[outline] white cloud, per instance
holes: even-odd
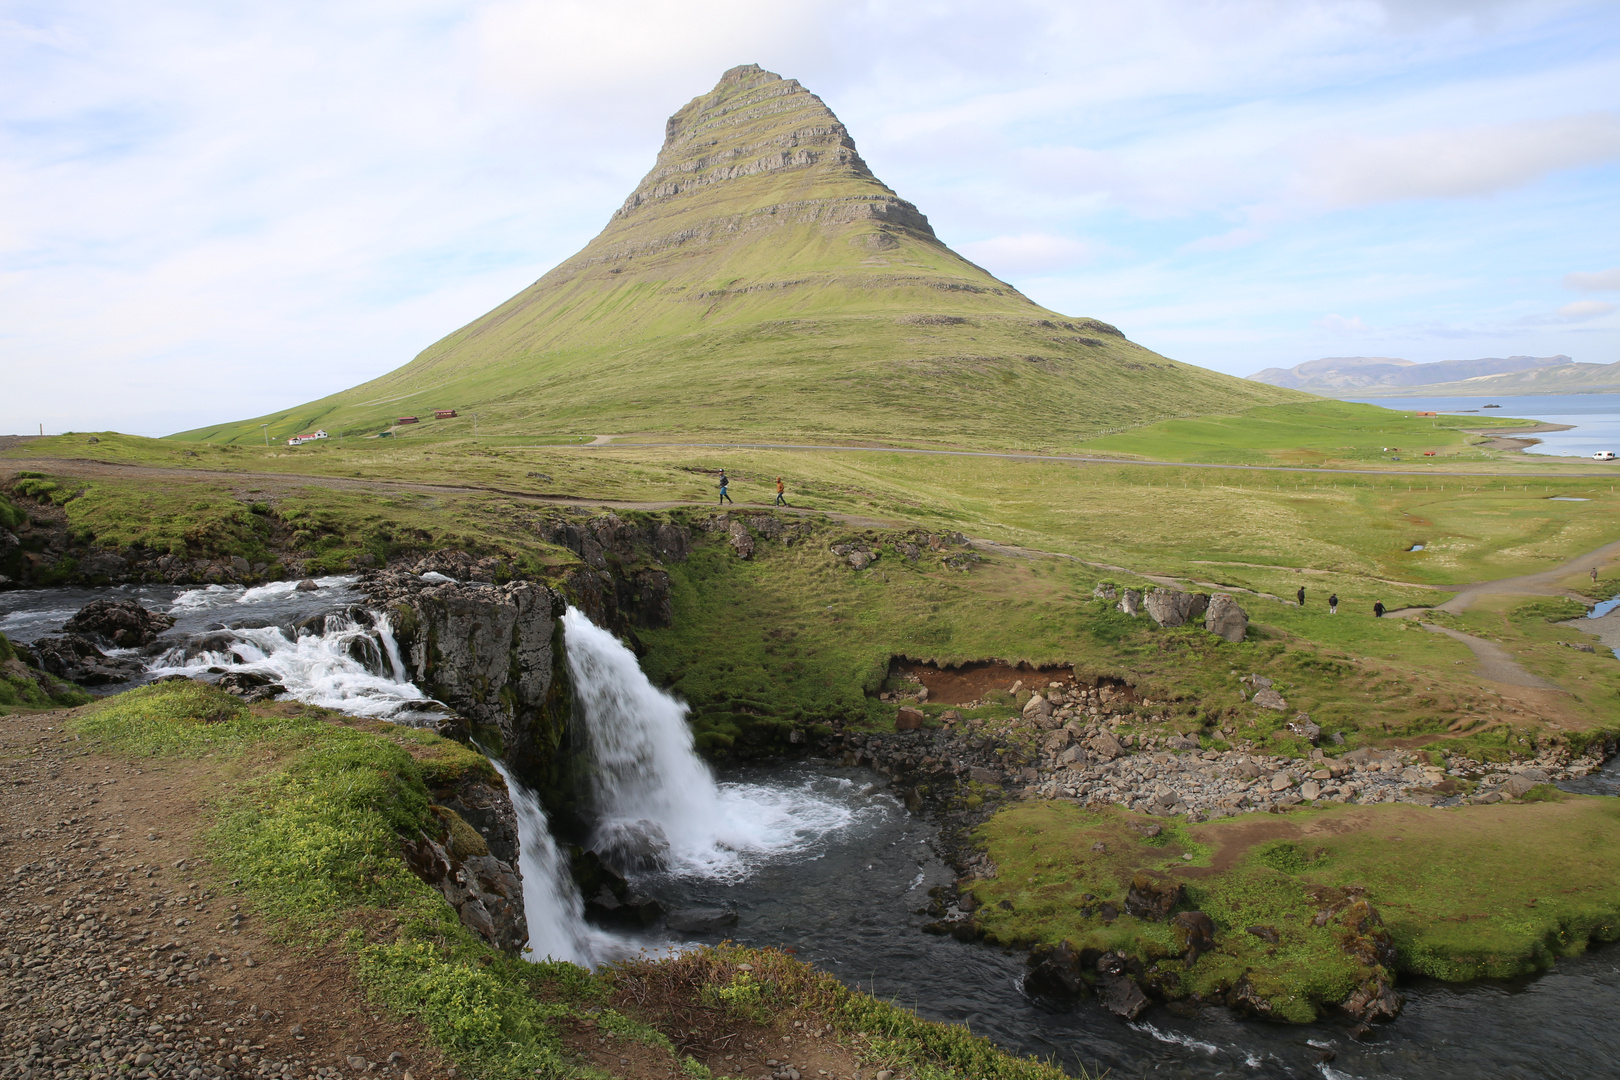
[[[957,249],[966,257],[997,275],[1028,273],[1042,273],[1071,268],[1091,260],[1098,252],[1097,245],[1073,238],[1037,233],[1026,233],[1017,235],[1002,236],[957,245]]]
[[[1620,268],[1612,268],[1607,270],[1592,272],[1572,272],[1565,275],[1561,283],[1567,288],[1578,291],[1596,292],[1601,291],[1620,291]]]
[[[1550,173],[1604,162],[1620,155],[1620,113],[1595,113],[1586,115],[1451,130],[1439,129],[1385,137],[1347,136],[1317,148],[1305,165],[1304,182],[1315,195],[1330,203],[1343,206],[1404,199],[1453,198],[1484,195],[1526,185]]]
[[[1558,310],[1558,315],[1567,321],[1582,321],[1611,313],[1617,309],[1617,305],[1611,302],[1592,300],[1574,302],[1561,306]]]

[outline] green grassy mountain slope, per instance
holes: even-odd
[[[1050,312],[944,246],[921,213],[872,175],[837,116],[798,83],[749,65],[728,70],[715,88],[671,116],[658,162],[595,240],[512,299],[377,380],[285,412],[181,434],[180,439],[256,440],[265,421],[273,438],[319,427],[348,434],[376,433],[399,415],[420,415],[445,434],[463,434],[476,410],[480,432],[664,433],[895,439],[990,445],[1062,446],[1111,430],[1169,417],[1309,399],[1304,395],[1174,362],[1135,344],[1107,323]],[[457,420],[431,421],[433,409],[460,409]]]

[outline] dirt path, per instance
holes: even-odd
[[[1562,580],[1580,574],[1588,574],[1594,569],[1601,571],[1605,565],[1620,558],[1620,541],[1615,541],[1569,561],[1553,569],[1533,574],[1459,586],[1457,595],[1439,606],[1439,610],[1457,613],[1465,611],[1478,600],[1490,596],[1519,595],[1572,596],[1584,600],[1589,599],[1557,584]]]
[[[416,1026],[375,1012],[351,979],[344,960],[335,952],[280,945],[259,925],[251,904],[199,856],[199,836],[222,779],[218,762],[111,758],[89,753],[63,727],[75,710],[0,716],[0,782],[8,792],[0,816],[8,878],[0,927],[0,1020],[5,1048],[0,1077],[224,1077],[306,1076],[319,1067],[332,1077],[367,1075],[419,1080],[452,1075]]]
[[[1557,685],[1530,673],[1520,665],[1501,647],[1489,641],[1449,628],[1430,623],[1421,623],[1424,630],[1445,635],[1466,645],[1479,663],[1474,672],[1483,678],[1508,685],[1545,689],[1561,689]]]

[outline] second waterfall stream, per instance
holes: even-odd
[[[849,805],[797,787],[718,782],[709,766],[697,755],[684,704],[651,685],[632,651],[578,610],[570,607],[562,620],[575,702],[575,723],[581,725],[592,764],[589,800],[593,822],[588,846],[631,877],[666,875],[724,881],[739,880],[767,860],[791,857],[823,837],[850,825],[856,813]],[[551,836],[539,801],[508,777],[520,831],[525,902],[534,959],[565,959],[589,965],[633,951],[640,946],[591,928],[583,920],[583,903]]]

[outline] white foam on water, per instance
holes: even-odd
[[[170,612],[203,610],[245,604],[250,604],[291,596],[297,589],[297,581],[278,581],[251,588],[235,585],[212,585],[183,592],[171,603]],[[318,590],[346,587],[359,579],[353,576],[328,576],[314,579]]]
[[[229,637],[228,647],[204,651],[188,659],[185,646],[168,650],[148,671],[155,676],[178,674],[200,677],[211,667],[265,675],[288,688],[288,695],[300,701],[363,716],[387,717],[406,712],[419,719],[443,716],[443,710],[422,707],[433,700],[406,679],[387,616],[376,616],[375,627],[367,627],[340,613],[326,616],[325,633],[290,637],[279,627],[241,628],[218,632]],[[355,657],[356,652],[371,659],[370,665]],[[386,674],[381,673],[385,663],[392,669]]]
[[[1128,1026],[1134,1030],[1149,1035],[1157,1041],[1202,1051],[1211,1056],[1218,1054],[1221,1049],[1215,1045],[1175,1032],[1166,1032],[1149,1023],[1132,1022]]]
[[[568,661],[595,768],[592,780],[599,843],[616,836],[651,834],[668,843],[663,867],[673,873],[724,879],[743,878],[762,862],[800,852],[823,836],[851,825],[857,817],[852,807],[814,791],[812,781],[792,787],[735,783],[717,784],[711,770],[696,754],[684,704],[650,684],[630,649],[571,607],[563,617]]]

